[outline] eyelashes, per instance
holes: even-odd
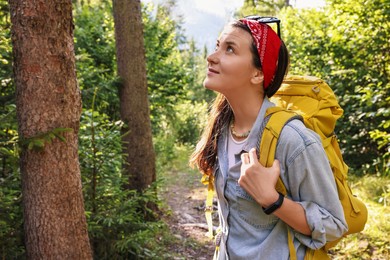
[[[235,51],[234,47],[230,45],[226,45],[225,50],[226,48],[226,52],[230,53],[234,53]],[[220,48],[219,44],[217,44],[214,49],[214,51],[218,51],[219,47]]]

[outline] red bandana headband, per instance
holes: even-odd
[[[272,81],[275,75],[278,61],[279,51],[281,45],[281,41],[277,34],[274,32],[270,26],[264,23],[260,23],[256,20],[244,19],[240,19],[241,22],[248,26],[250,30],[256,45],[260,59],[263,73],[264,77],[264,89],[267,89],[269,85]]]

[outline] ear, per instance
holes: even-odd
[[[251,79],[251,83],[255,85],[257,85],[263,82],[264,78],[262,71],[258,69],[255,69]]]

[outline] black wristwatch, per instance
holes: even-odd
[[[279,197],[277,201],[269,206],[269,207],[266,208],[262,207],[262,208],[264,212],[264,213],[268,215],[272,213],[279,208],[280,208],[284,200],[284,195],[278,192],[279,193]]]

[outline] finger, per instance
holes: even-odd
[[[249,151],[249,159],[251,163],[253,163],[257,161],[257,157],[256,150],[257,149],[253,148]]]
[[[249,160],[248,153],[242,153],[241,156],[241,160],[243,164],[248,164],[249,162]]]
[[[273,163],[272,167],[278,169],[280,168],[280,164],[278,160],[275,159]]]
[[[276,171],[280,176],[280,162],[278,160],[274,160],[272,167],[272,169],[273,167]]]

